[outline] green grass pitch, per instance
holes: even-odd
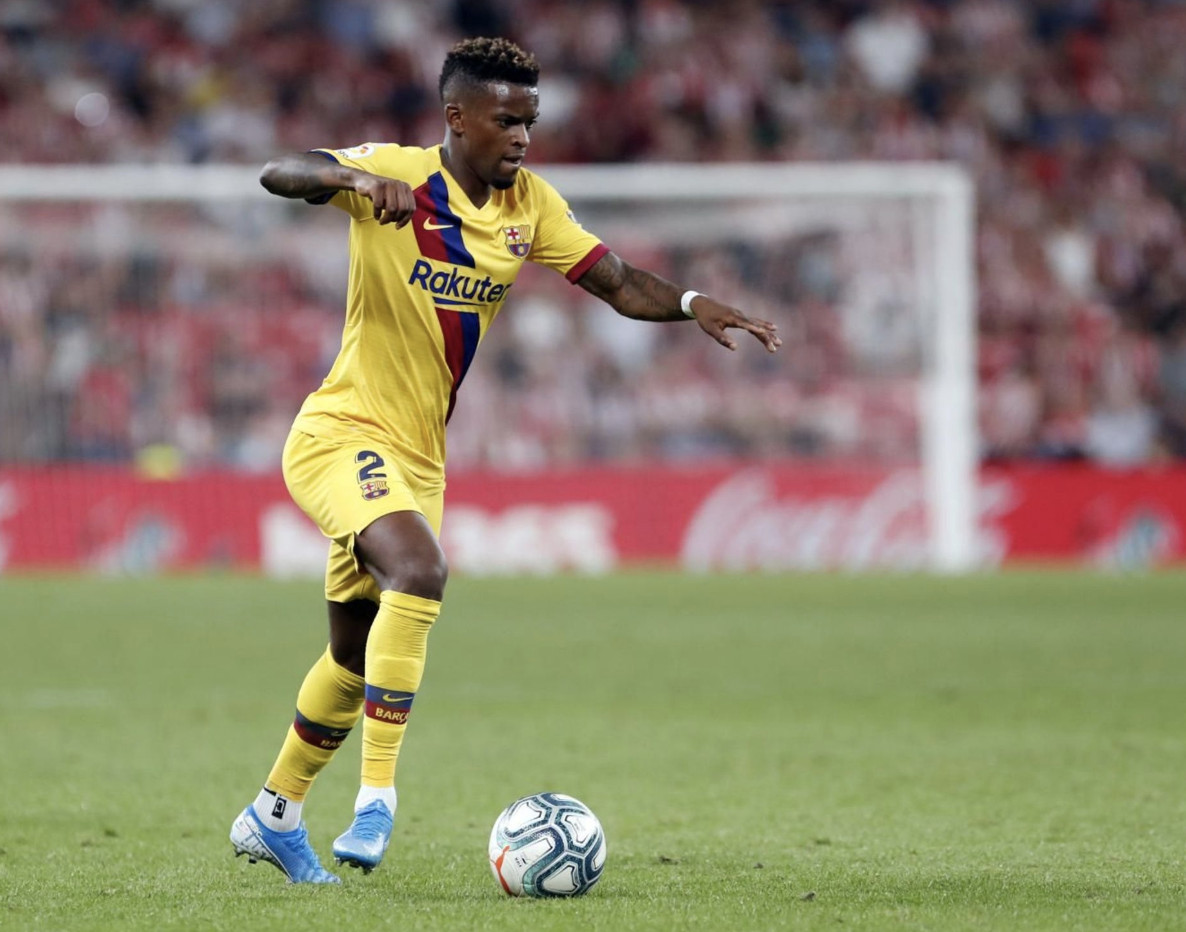
[[[455,580],[432,638],[428,669],[403,752],[396,834],[387,862],[369,877],[348,871],[340,888],[290,887],[272,866],[232,859],[227,834],[232,817],[254,796],[284,735],[301,677],[324,643],[320,586],[234,577],[120,581],[57,577],[0,580],[0,929],[531,930],[1151,930],[1186,929],[1186,577],[1018,573],[966,578],[807,576],[692,577],[640,572],[601,579]],[[600,815],[610,843],[606,874],[589,897],[568,901],[511,900],[500,894],[484,850],[492,820],[510,799],[546,788],[577,795]],[[349,818],[360,751],[356,732],[320,778],[305,809],[313,843],[323,857]]]

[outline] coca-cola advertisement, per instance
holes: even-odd
[[[463,473],[450,477],[442,537],[453,571],[477,575],[501,574],[600,573],[628,565],[677,566],[695,572],[733,571],[916,570],[928,567],[930,517],[918,469],[889,470],[787,463],[721,464],[708,468],[661,465],[620,468],[598,467],[524,474]],[[274,576],[320,576],[327,541],[290,501],[279,476],[214,473],[169,480],[148,479],[120,469],[60,467],[46,470],[0,470],[0,571],[67,569],[134,574],[219,567],[261,571]],[[1186,562],[1186,468],[1115,472],[1084,465],[1053,465],[989,468],[981,472],[977,490],[976,563],[982,569],[1023,562],[1064,563],[1124,570]]]

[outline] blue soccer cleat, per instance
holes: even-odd
[[[360,868],[369,874],[382,860],[389,843],[393,826],[393,813],[383,801],[375,800],[356,812],[354,820],[346,832],[337,838],[333,845],[333,854],[337,864]]]
[[[290,883],[315,883],[338,884],[340,879],[323,868],[317,856],[309,844],[306,828],[303,823],[295,830],[288,832],[278,832],[263,826],[250,805],[234,821],[229,835],[237,857],[246,853],[250,862],[265,861],[277,866],[287,877]]]

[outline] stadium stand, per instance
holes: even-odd
[[[0,129],[5,162],[259,162],[280,151],[374,139],[431,144],[441,137],[434,68],[456,37],[505,33],[536,52],[543,64],[544,119],[533,136],[531,162],[747,161],[956,159],[972,169],[978,188],[980,428],[986,459],[1083,459],[1123,466],[1186,456],[1186,162],[1186,4],[1148,0],[933,0],[929,2],[723,2],[546,0],[380,3],[363,0],[122,0],[12,0],[0,9]],[[271,470],[294,409],[329,364],[339,328],[339,305],[281,264],[192,282],[181,269],[8,251],[0,259],[0,390],[7,424],[0,434],[0,461],[131,460],[140,450],[167,443],[189,464]],[[548,298],[568,285],[539,278],[519,294],[516,322],[495,328],[482,353],[494,359],[467,383],[451,465],[531,466],[596,459],[853,454],[891,459],[912,448],[907,402],[891,392],[856,398],[832,352],[821,295],[803,271],[784,282],[786,358],[779,364],[753,354],[747,380],[719,379],[711,345],[689,333],[640,340],[603,316],[558,314]],[[723,394],[731,411],[763,409],[769,418],[714,423],[711,410]],[[678,253],[654,257],[653,268],[674,273],[706,257]],[[265,290],[269,312],[245,327],[238,311]],[[725,283],[745,257],[722,257],[711,275]],[[220,310],[195,314],[190,299],[199,291]],[[44,207],[46,223],[66,222],[59,207]],[[210,362],[195,366],[196,346]]]

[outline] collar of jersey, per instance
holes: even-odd
[[[439,143],[434,149],[440,165],[440,172],[449,191],[449,205],[456,212],[481,217],[498,209],[495,203],[496,198],[502,199],[503,192],[496,190],[492,191],[486,203],[480,208],[475,206],[445,165],[443,161],[443,148]]]

